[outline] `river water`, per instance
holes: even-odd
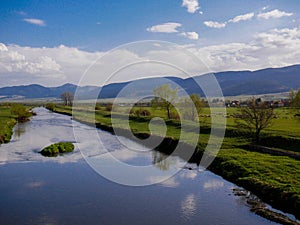
[[[118,184],[107,179],[96,173],[83,158],[74,137],[73,130],[74,126],[84,134],[89,134],[92,128],[71,120],[69,116],[52,113],[43,108],[35,108],[36,116],[32,117],[31,121],[15,126],[11,143],[0,145],[0,224],[211,224],[276,224],[252,213],[241,198],[234,195],[232,191],[235,185],[208,171],[198,171],[196,165],[191,164],[184,167],[185,163],[179,158],[171,155],[164,164],[154,164],[152,169],[165,173],[174,168],[184,168],[175,175],[161,183],[145,186],[129,186]],[[122,155],[125,161],[137,165],[154,163],[159,158],[166,158],[164,154],[154,151],[143,151],[143,155],[139,153],[134,154],[127,152],[118,141],[117,137],[101,130],[97,130],[98,134],[109,149],[119,150],[114,154]],[[74,152],[53,158],[44,157],[38,153],[43,147],[59,141],[67,141],[74,142],[76,146]],[[96,152],[87,135],[85,140],[80,140],[81,152],[85,151],[82,146],[88,146],[83,156],[92,156]],[[115,173],[121,173],[118,167],[110,166],[104,158],[105,166]],[[124,137],[123,141],[136,147],[139,145]],[[97,159],[101,161],[102,152]]]

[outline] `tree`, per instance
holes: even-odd
[[[175,106],[173,105],[178,98],[177,91],[178,93],[178,88],[172,89],[170,84],[165,84],[153,90],[153,93],[155,97],[152,101],[152,106],[155,107],[160,107],[166,110],[168,119],[171,119],[171,109]]]
[[[63,100],[64,104],[64,105],[68,106],[72,106],[73,104],[73,98],[74,98],[72,93],[70,92],[65,92],[61,94],[61,99]]]
[[[258,143],[260,139],[260,135],[261,131],[268,127],[272,124],[272,121],[275,116],[273,109],[264,102],[259,102],[252,98],[249,102],[248,106],[239,108],[239,112],[237,116],[239,118],[236,122],[237,126],[240,128],[244,128],[250,130],[250,132],[254,133],[255,141]]]
[[[200,98],[200,95],[196,94],[192,94],[188,97],[186,97],[182,98],[181,103],[181,107],[183,108],[184,116],[184,117],[188,119],[195,120],[195,118],[199,116],[199,114],[204,106],[205,105],[204,101]]]
[[[290,106],[292,107],[299,108],[300,106],[300,87],[297,92],[296,92],[292,89],[289,94],[290,102]]]
[[[29,112],[23,105],[19,104],[13,104],[11,107],[11,114],[17,116],[17,120],[20,122],[24,122],[28,120],[28,118],[33,114]]]

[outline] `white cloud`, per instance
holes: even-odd
[[[249,13],[248,13],[236,16],[234,18],[230,19],[226,22],[207,21],[204,22],[204,25],[208,26],[206,27],[217,28],[222,28],[226,27],[227,23],[237,23],[241,21],[245,21],[250,20],[256,15],[252,12],[251,12]],[[257,18],[266,19],[275,18],[279,18],[293,15],[293,13],[289,13],[282,11],[277,10],[279,9],[275,9],[275,10],[263,13],[261,13],[257,14]],[[267,7],[263,7],[263,10],[267,9]]]
[[[192,75],[197,75],[212,71],[241,70],[255,70],[270,67],[280,67],[300,63],[300,27],[294,28],[274,29],[264,32],[255,34],[252,40],[246,43],[239,42],[201,47],[195,45],[172,47],[161,50],[160,45],[155,45],[153,49],[145,48],[143,53],[137,53],[130,50],[116,50],[111,54],[106,55],[104,52],[89,52],[80,50],[76,48],[61,45],[53,48],[36,48],[13,45],[5,45],[0,43],[0,86],[27,84],[30,83],[39,83],[48,86],[53,86],[60,85],[67,82],[78,83],[87,68],[98,58],[102,56],[101,63],[97,64],[93,69],[91,78],[81,85],[97,85],[101,86],[102,82],[118,82],[152,76],[167,76],[172,75],[186,78],[184,74],[175,68],[169,67],[164,64],[146,63],[127,67],[116,74],[113,73],[119,68],[130,63],[148,60],[154,60],[181,67],[183,71],[187,71]],[[197,56],[210,69],[199,67],[199,61],[189,60],[182,50],[187,50]]]
[[[222,23],[217,22],[213,21],[204,21],[204,25],[208,26],[206,27],[217,28],[222,28],[226,27],[226,22]]]
[[[201,48],[190,48],[189,50],[205,61],[205,62],[212,71],[237,70],[255,70],[270,67],[280,67],[300,63],[300,26],[292,29],[285,28],[283,29],[275,29],[254,35],[254,39],[248,43],[231,43],[219,45],[209,46]]]
[[[244,21],[249,20],[253,18],[255,14],[252,12],[250,13],[248,13],[236,16],[234,18],[227,20],[229,21],[223,22],[209,21],[205,21],[204,24],[205,25],[208,27],[215,28],[225,28],[228,22],[229,23],[237,23],[241,21]]]
[[[167,22],[169,23],[165,23],[153,26],[149,28],[147,28],[147,31],[150,32],[169,33],[175,33],[179,31],[176,29],[182,26],[180,23],[172,22]]]
[[[191,40],[198,40],[199,38],[199,34],[196,32],[183,32],[179,35],[186,37]]]
[[[61,66],[54,61],[51,57],[45,56],[41,56],[37,58],[31,59],[30,59],[23,54],[18,51],[13,50],[1,43],[0,46],[0,57],[1,61],[0,66],[0,72],[5,73],[20,72],[38,75],[39,76],[45,76],[48,74],[61,74],[60,67]]]
[[[269,6],[265,6],[261,9],[264,11],[269,8]]]
[[[253,18],[254,17],[254,13],[252,11],[251,13],[243,14],[244,15],[239,15],[235,17],[234,18],[229,20],[228,22],[237,23],[237,22],[249,20]]]
[[[200,9],[199,3],[198,0],[182,0],[182,6],[187,8],[187,11],[190,13],[194,13],[198,10]],[[202,14],[201,11],[200,14]]]
[[[43,20],[32,18],[26,18],[22,20],[28,23],[40,26],[46,26],[46,24]]]
[[[76,48],[67,47],[62,45],[54,48],[46,48],[44,47],[40,48],[26,47],[15,45],[6,45],[0,42],[0,80],[6,83],[4,83],[0,82],[0,86],[6,86],[6,84],[10,80],[20,84],[29,83],[43,83],[48,86],[69,82],[77,83],[83,73],[88,66],[102,54],[98,52],[92,53],[81,51]]]
[[[259,13],[257,16],[257,18],[266,19],[274,18],[278,18],[292,16],[293,14],[294,13],[289,13],[282,11],[278,11],[280,10],[276,9],[265,13]]]

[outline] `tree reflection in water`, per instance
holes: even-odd
[[[169,157],[169,156],[165,154],[155,150],[153,150],[152,153],[152,164],[156,167],[163,171],[165,171],[169,170],[171,165],[175,165],[176,163],[176,161],[173,157]]]
[[[19,123],[15,126],[14,133],[15,137],[19,138],[24,132],[25,134],[26,128],[25,130],[26,125],[25,127],[23,123]]]

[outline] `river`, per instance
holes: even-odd
[[[74,137],[73,130],[74,126],[85,135],[93,128],[72,120],[68,116],[52,113],[43,108],[35,108],[36,115],[28,122],[16,125],[11,142],[0,146],[0,224],[232,224],[276,224],[252,213],[244,200],[233,194],[232,189],[235,185],[208,171],[199,171],[195,165],[190,164],[162,183],[145,186],[128,186],[115,183],[99,175],[83,158]],[[143,155],[139,153],[128,155],[115,136],[97,129],[98,134],[109,148],[114,150],[128,161],[136,165],[153,163],[159,158],[166,158],[164,154],[154,151],[143,151]],[[76,143],[74,152],[53,158],[44,157],[38,153],[43,147],[59,141],[68,141]],[[167,163],[153,165],[151,169],[166,173],[173,168],[182,168],[185,163],[179,158],[175,156],[169,156]],[[85,140],[80,140],[81,151],[84,151],[81,146],[88,146],[84,155],[91,155],[96,152],[87,135]],[[111,172],[120,173],[119,168],[108,164],[103,156],[103,161]],[[132,141],[124,138],[127,144],[138,145]],[[100,153],[98,159],[102,160]]]

